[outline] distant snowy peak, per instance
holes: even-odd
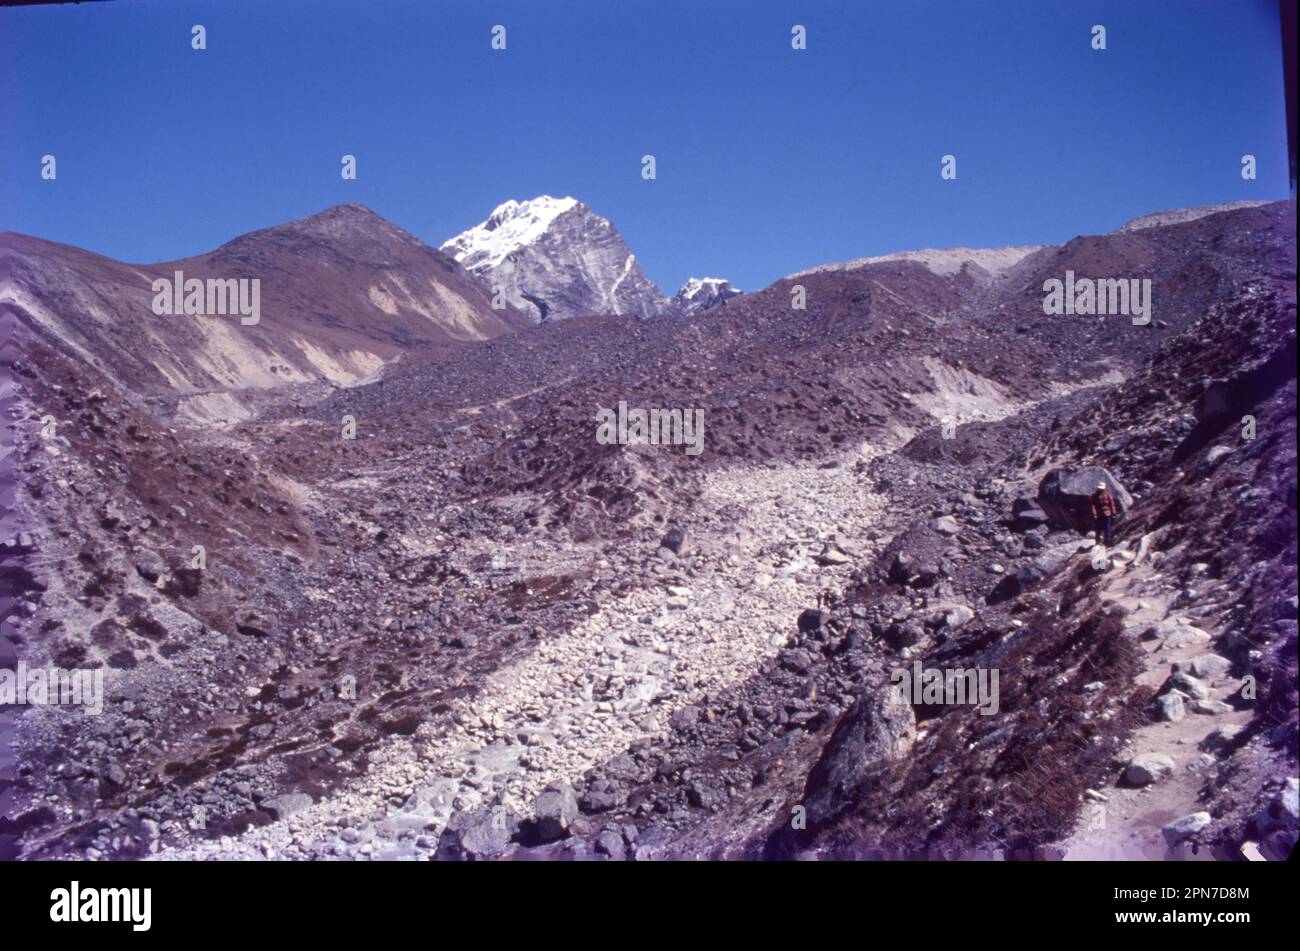
[[[728,280],[719,278],[706,277],[688,279],[674,297],[671,308],[674,313],[685,316],[689,316],[707,311],[731,298],[741,295],[743,292]]]
[[[679,291],[677,295],[692,298],[701,293],[716,292],[725,288],[735,289],[727,279],[709,277],[699,278],[692,277],[687,280]]]
[[[578,207],[580,203],[571,197],[559,198],[545,195],[521,202],[509,200],[497,206],[487,220],[447,241],[442,247],[466,267],[475,271],[487,270],[500,265],[505,258],[521,247],[534,243],[545,234],[558,217]]]
[[[441,248],[517,307],[541,323],[592,313],[649,317],[666,311],[668,303],[655,285],[647,279],[613,223],[574,198],[543,195],[526,201],[509,200],[497,206],[486,220],[445,242]]]

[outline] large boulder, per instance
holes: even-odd
[[[863,785],[876,770],[906,756],[915,741],[916,721],[912,706],[894,686],[887,686],[863,694],[839,722],[809,775],[805,789],[804,802],[810,824],[824,823],[836,817],[855,801]]]
[[[1212,680],[1226,676],[1231,670],[1232,662],[1226,658],[1212,653],[1206,653],[1193,658],[1189,662],[1186,668],[1191,675],[1200,679]]]
[[[571,824],[579,815],[579,809],[576,797],[572,789],[567,783],[557,782],[548,787],[537,798],[535,805],[535,825],[538,836],[545,841],[554,841],[568,836]]]
[[[1176,766],[1172,758],[1165,754],[1152,752],[1138,755],[1128,762],[1123,778],[1131,785],[1140,787],[1158,783],[1174,773]]]
[[[1132,507],[1132,497],[1119,481],[1105,468],[1098,466],[1059,467],[1049,472],[1040,483],[1037,495],[1039,506],[1052,523],[1081,532],[1094,530],[1095,524],[1091,511],[1091,497],[1100,482],[1104,481],[1118,502],[1121,513]]]
[[[495,859],[501,856],[509,849],[513,838],[519,830],[518,819],[499,803],[471,813],[463,812],[454,813],[441,834],[434,857],[438,861],[478,861]]]
[[[1196,812],[1182,817],[1169,823],[1162,828],[1162,832],[1169,846],[1174,846],[1209,827],[1212,823],[1212,815],[1207,812]]]

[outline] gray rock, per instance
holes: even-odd
[[[1161,640],[1161,649],[1171,650],[1208,643],[1212,638],[1207,632],[1180,619],[1171,618],[1160,622],[1152,629],[1153,635]]]
[[[921,562],[919,558],[901,551],[895,555],[890,565],[889,573],[891,580],[915,588],[924,588],[934,584],[939,576],[939,568],[928,562]]]
[[[137,553],[133,559],[133,566],[140,576],[151,583],[156,582],[167,569],[164,559],[154,551],[144,550]]]
[[[810,824],[826,822],[838,815],[854,802],[860,789],[876,769],[894,762],[907,755],[915,741],[916,723],[912,707],[894,687],[885,687],[862,695],[839,722],[810,773],[803,798]]]
[[[518,822],[502,805],[496,805],[471,813],[461,812],[454,813],[440,837],[435,859],[447,861],[475,861],[497,858],[509,850],[511,839],[518,830]]]
[[[885,633],[886,640],[896,650],[913,646],[921,642],[925,637],[925,628],[917,619],[908,619],[890,625]]]
[[[1291,777],[1286,779],[1282,787],[1265,808],[1255,815],[1253,823],[1258,833],[1262,835],[1281,829],[1293,832],[1300,830],[1300,779]]]
[[[835,566],[847,564],[851,561],[851,557],[836,547],[828,545],[824,547],[820,554],[816,556],[816,561],[823,566]]]
[[[1176,691],[1172,691],[1157,699],[1160,718],[1165,721],[1176,722],[1184,719],[1186,712],[1183,693]]]
[[[1222,750],[1231,745],[1242,731],[1241,727],[1230,724],[1225,724],[1218,727],[1204,738],[1200,745],[1200,749],[1217,751]]]
[[[599,833],[595,841],[595,851],[609,856],[612,860],[621,861],[626,859],[626,850],[623,835],[615,829],[607,828]]]
[[[1201,679],[1215,679],[1225,676],[1230,671],[1232,664],[1228,659],[1216,654],[1204,654],[1191,659],[1186,668],[1191,675]]]
[[[796,674],[805,675],[812,669],[812,662],[810,654],[806,651],[798,649],[781,650],[778,656],[782,666]]]
[[[818,631],[830,618],[830,613],[812,608],[803,610],[797,620],[797,625],[800,632],[805,633],[812,633]]]
[[[1046,525],[1049,519],[1047,515],[1033,497],[1022,497],[1013,501],[1011,527],[1018,532],[1029,532]]]
[[[687,705],[674,712],[671,717],[671,723],[674,729],[680,731],[686,731],[694,728],[698,723],[702,714],[701,708],[695,705]]]
[[[1144,786],[1156,783],[1166,778],[1173,773],[1176,764],[1168,755],[1157,753],[1145,753],[1135,757],[1130,761],[1125,770],[1124,777],[1127,782],[1136,786]]]
[[[973,619],[975,615],[974,611],[966,605],[958,604],[939,605],[932,616],[932,621],[945,627],[950,628],[960,627]]]
[[[1197,678],[1175,665],[1175,668],[1160,689],[1159,693],[1163,694],[1171,690],[1177,690],[1193,699],[1209,699],[1211,695],[1210,688]]]
[[[537,798],[534,808],[536,829],[539,836],[546,841],[553,841],[569,836],[570,825],[579,815],[578,802],[571,787],[566,783],[556,783],[544,790]]]
[[[681,555],[686,546],[687,538],[685,530],[678,527],[672,527],[661,539],[660,546],[670,551],[679,556]]]
[[[956,535],[961,531],[960,526],[956,520],[951,516],[944,516],[934,520],[930,526],[937,532],[947,535]]]
[[[1091,513],[1091,497],[1100,482],[1105,481],[1111,493],[1115,497],[1122,514],[1132,508],[1132,497],[1119,481],[1105,468],[1097,466],[1063,467],[1051,470],[1039,485],[1037,499],[1039,505],[1053,523],[1081,532],[1093,531],[1096,522]]]
[[[628,790],[624,784],[611,780],[605,780],[593,784],[586,790],[580,802],[580,808],[585,813],[590,814],[608,811],[622,805],[627,800]]]
[[[697,777],[690,782],[686,788],[688,800],[692,806],[709,811],[715,811],[726,799],[725,790],[720,787],[715,777]]]
[[[313,804],[312,796],[302,793],[288,793],[265,800],[260,804],[262,808],[271,812],[279,821],[307,809]]]
[[[1028,592],[1041,583],[1045,576],[1043,571],[1033,565],[1027,565],[1014,572],[1001,578],[986,597],[987,604],[993,605],[1016,598]]]
[[[1213,819],[1208,812],[1197,812],[1177,819],[1162,828],[1162,833],[1170,846],[1174,846],[1211,825]]]

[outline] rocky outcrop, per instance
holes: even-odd
[[[433,857],[439,861],[479,861],[499,858],[507,851],[512,840],[519,832],[519,819],[500,804],[496,804],[475,812],[457,812],[453,814],[443,830]]]
[[[580,813],[578,803],[571,786],[562,782],[551,785],[539,795],[534,807],[535,817],[534,822],[537,835],[545,842],[560,839],[569,834],[570,826]]]
[[[1119,505],[1121,514],[1132,507],[1133,498],[1119,481],[1105,468],[1098,466],[1059,467],[1048,473],[1039,485],[1037,499],[1040,508],[1048,517],[1049,521],[1060,527],[1067,527],[1080,532],[1089,532],[1095,528],[1095,520],[1091,512],[1091,497],[1101,482],[1105,482]]]
[[[905,756],[916,738],[916,721],[911,704],[893,687],[883,687],[861,696],[839,722],[809,775],[803,799],[810,828],[832,820],[852,804],[860,787],[875,770]]]

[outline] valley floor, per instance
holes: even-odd
[[[566,632],[542,641],[525,657],[491,673],[473,699],[457,700],[436,735],[393,742],[357,787],[295,813],[288,823],[269,826],[248,835],[159,853],[158,858],[320,857],[363,854],[377,859],[424,858],[454,810],[472,810],[496,800],[524,815],[548,784],[571,781],[639,741],[667,738],[673,713],[744,683],[787,643],[791,619],[826,591],[844,587],[855,562],[871,554],[890,533],[887,499],[873,492],[853,463],[868,460],[876,450],[867,445],[832,462],[710,471],[705,479],[703,495],[691,518],[691,545],[680,562],[665,549],[635,554],[623,568],[645,573],[647,585],[606,603],[590,618]],[[493,557],[507,566],[536,557],[537,552],[497,548]],[[594,557],[589,549],[559,555],[561,561]],[[406,801],[395,809],[386,804],[394,793]],[[708,539],[702,550],[693,538]]]

